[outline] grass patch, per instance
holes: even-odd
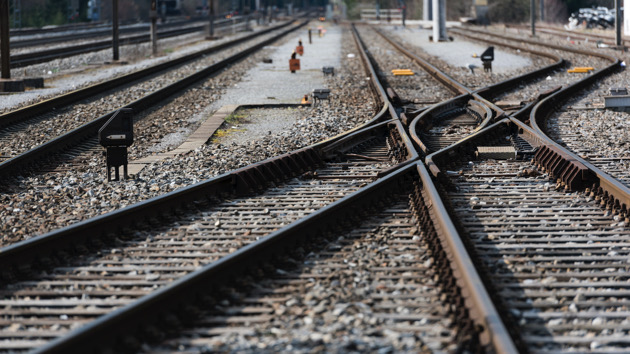
[[[220,143],[222,138],[223,138],[231,134],[238,132],[243,132],[247,130],[245,129],[225,128],[227,129],[218,129],[213,135],[212,140],[211,138],[211,143]]]
[[[225,122],[231,125],[241,124],[242,123],[247,123],[246,119],[245,118],[249,115],[245,112],[238,112],[240,113],[233,112],[225,118]]]

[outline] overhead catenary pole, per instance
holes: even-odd
[[[615,21],[616,37],[615,35],[616,41],[616,45],[619,49],[620,48],[622,44],[622,38],[621,29],[622,25],[621,12],[621,0],[615,0]],[[625,10],[628,11],[628,9]]]
[[[433,1],[431,0],[423,0],[423,20],[426,21],[432,21],[433,19],[433,11],[432,7]]]
[[[209,26],[209,37],[212,39],[214,36],[214,14],[215,16],[214,7],[214,0],[209,0]]]
[[[113,60],[118,62],[119,58],[119,40],[118,17],[118,0],[112,0],[112,26],[113,48]]]
[[[150,19],[151,17],[151,42],[153,56],[157,54],[157,0],[151,0]]]
[[[531,0],[531,6],[530,10],[531,24],[532,37],[535,37],[535,29],[536,13],[535,0]]]
[[[446,0],[433,0],[433,42],[447,41],[446,24]]]
[[[3,79],[10,79],[10,57],[9,34],[9,0],[0,0],[0,55],[1,77]]]

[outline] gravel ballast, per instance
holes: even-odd
[[[242,166],[306,146],[346,131],[371,118],[376,110],[376,105],[365,102],[371,97],[362,64],[358,57],[347,58],[347,54],[357,52],[355,47],[345,46],[342,53],[342,62],[336,76],[325,77],[326,83],[333,93],[330,101],[308,110],[288,129],[268,135],[259,140],[240,144],[227,141],[219,144],[207,145],[188,154],[165,160],[144,169],[135,179],[112,183],[105,183],[104,160],[102,156],[96,156],[76,171],[46,174],[21,178],[18,184],[4,190],[0,200],[0,216],[2,220],[2,244],[6,245],[144,200],[203,180]],[[236,65],[216,79],[214,95],[218,96],[233,88],[250,68],[262,62],[263,57],[268,57],[271,53],[264,51]],[[200,105],[200,113],[191,113],[183,109],[177,119],[188,119],[204,112],[205,105],[212,103],[205,100],[197,100]],[[343,38],[339,37],[345,43],[351,43],[350,34],[344,31]],[[284,40],[290,46],[295,46],[298,36]],[[324,41],[333,36],[317,40]],[[286,57],[285,53],[278,54]]]

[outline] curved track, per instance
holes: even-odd
[[[379,48],[366,48],[357,34],[356,40],[378,99],[384,103],[382,111],[362,128],[314,146],[223,175],[218,178],[3,249],[0,258],[9,292],[24,286],[23,296],[59,286],[70,292],[59,303],[24,297],[12,304],[7,298],[5,312],[33,304],[46,317],[71,296],[120,288],[128,298],[108,304],[90,299],[70,299],[68,307],[79,306],[75,325],[101,316],[40,349],[49,353],[91,348],[113,351],[198,350],[253,350],[261,333],[273,333],[278,340],[263,343],[277,349],[290,335],[283,326],[316,333],[313,337],[292,337],[297,349],[320,345],[320,350],[435,350],[502,352],[627,351],[626,301],[625,252],[628,236],[630,190],[586,161],[557,145],[537,128],[558,107],[592,83],[615,71],[619,64],[614,58],[594,55],[613,64],[599,66],[596,72],[559,89],[543,93],[510,111],[489,102],[524,79],[533,81],[564,64],[559,56],[553,65],[472,92],[438,70],[431,74],[460,95],[425,109],[411,106],[409,82],[393,78],[378,82],[388,62],[379,60]],[[340,324],[352,324],[356,335],[371,339],[365,343],[334,331],[327,343],[325,320],[338,315]],[[35,341],[56,337],[46,326],[61,327],[42,319],[30,336]],[[451,125],[465,116],[477,117],[467,130]],[[428,155],[423,166],[405,130],[406,124],[422,155]],[[19,344],[28,339],[8,331],[4,337]],[[328,290],[345,306],[324,302]],[[386,339],[372,330],[375,324],[391,332]],[[341,284],[354,287],[346,294],[334,292]],[[376,288],[362,287],[360,282],[376,282]],[[410,340],[400,340],[401,333],[414,333]],[[92,311],[97,305],[110,306],[106,311]],[[14,332],[26,333],[26,327],[15,326]],[[397,82],[408,88],[395,91]],[[533,129],[523,122],[529,116]],[[434,274],[433,282],[422,275]]]

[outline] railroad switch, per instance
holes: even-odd
[[[124,108],[116,111],[113,115],[99,130],[98,135],[99,143],[106,148],[107,178],[108,181],[116,181],[120,180],[119,169],[123,165],[124,179],[128,179],[128,155],[127,148],[133,144],[133,111],[129,108]],[[111,171],[114,167],[115,176],[113,180]]]

